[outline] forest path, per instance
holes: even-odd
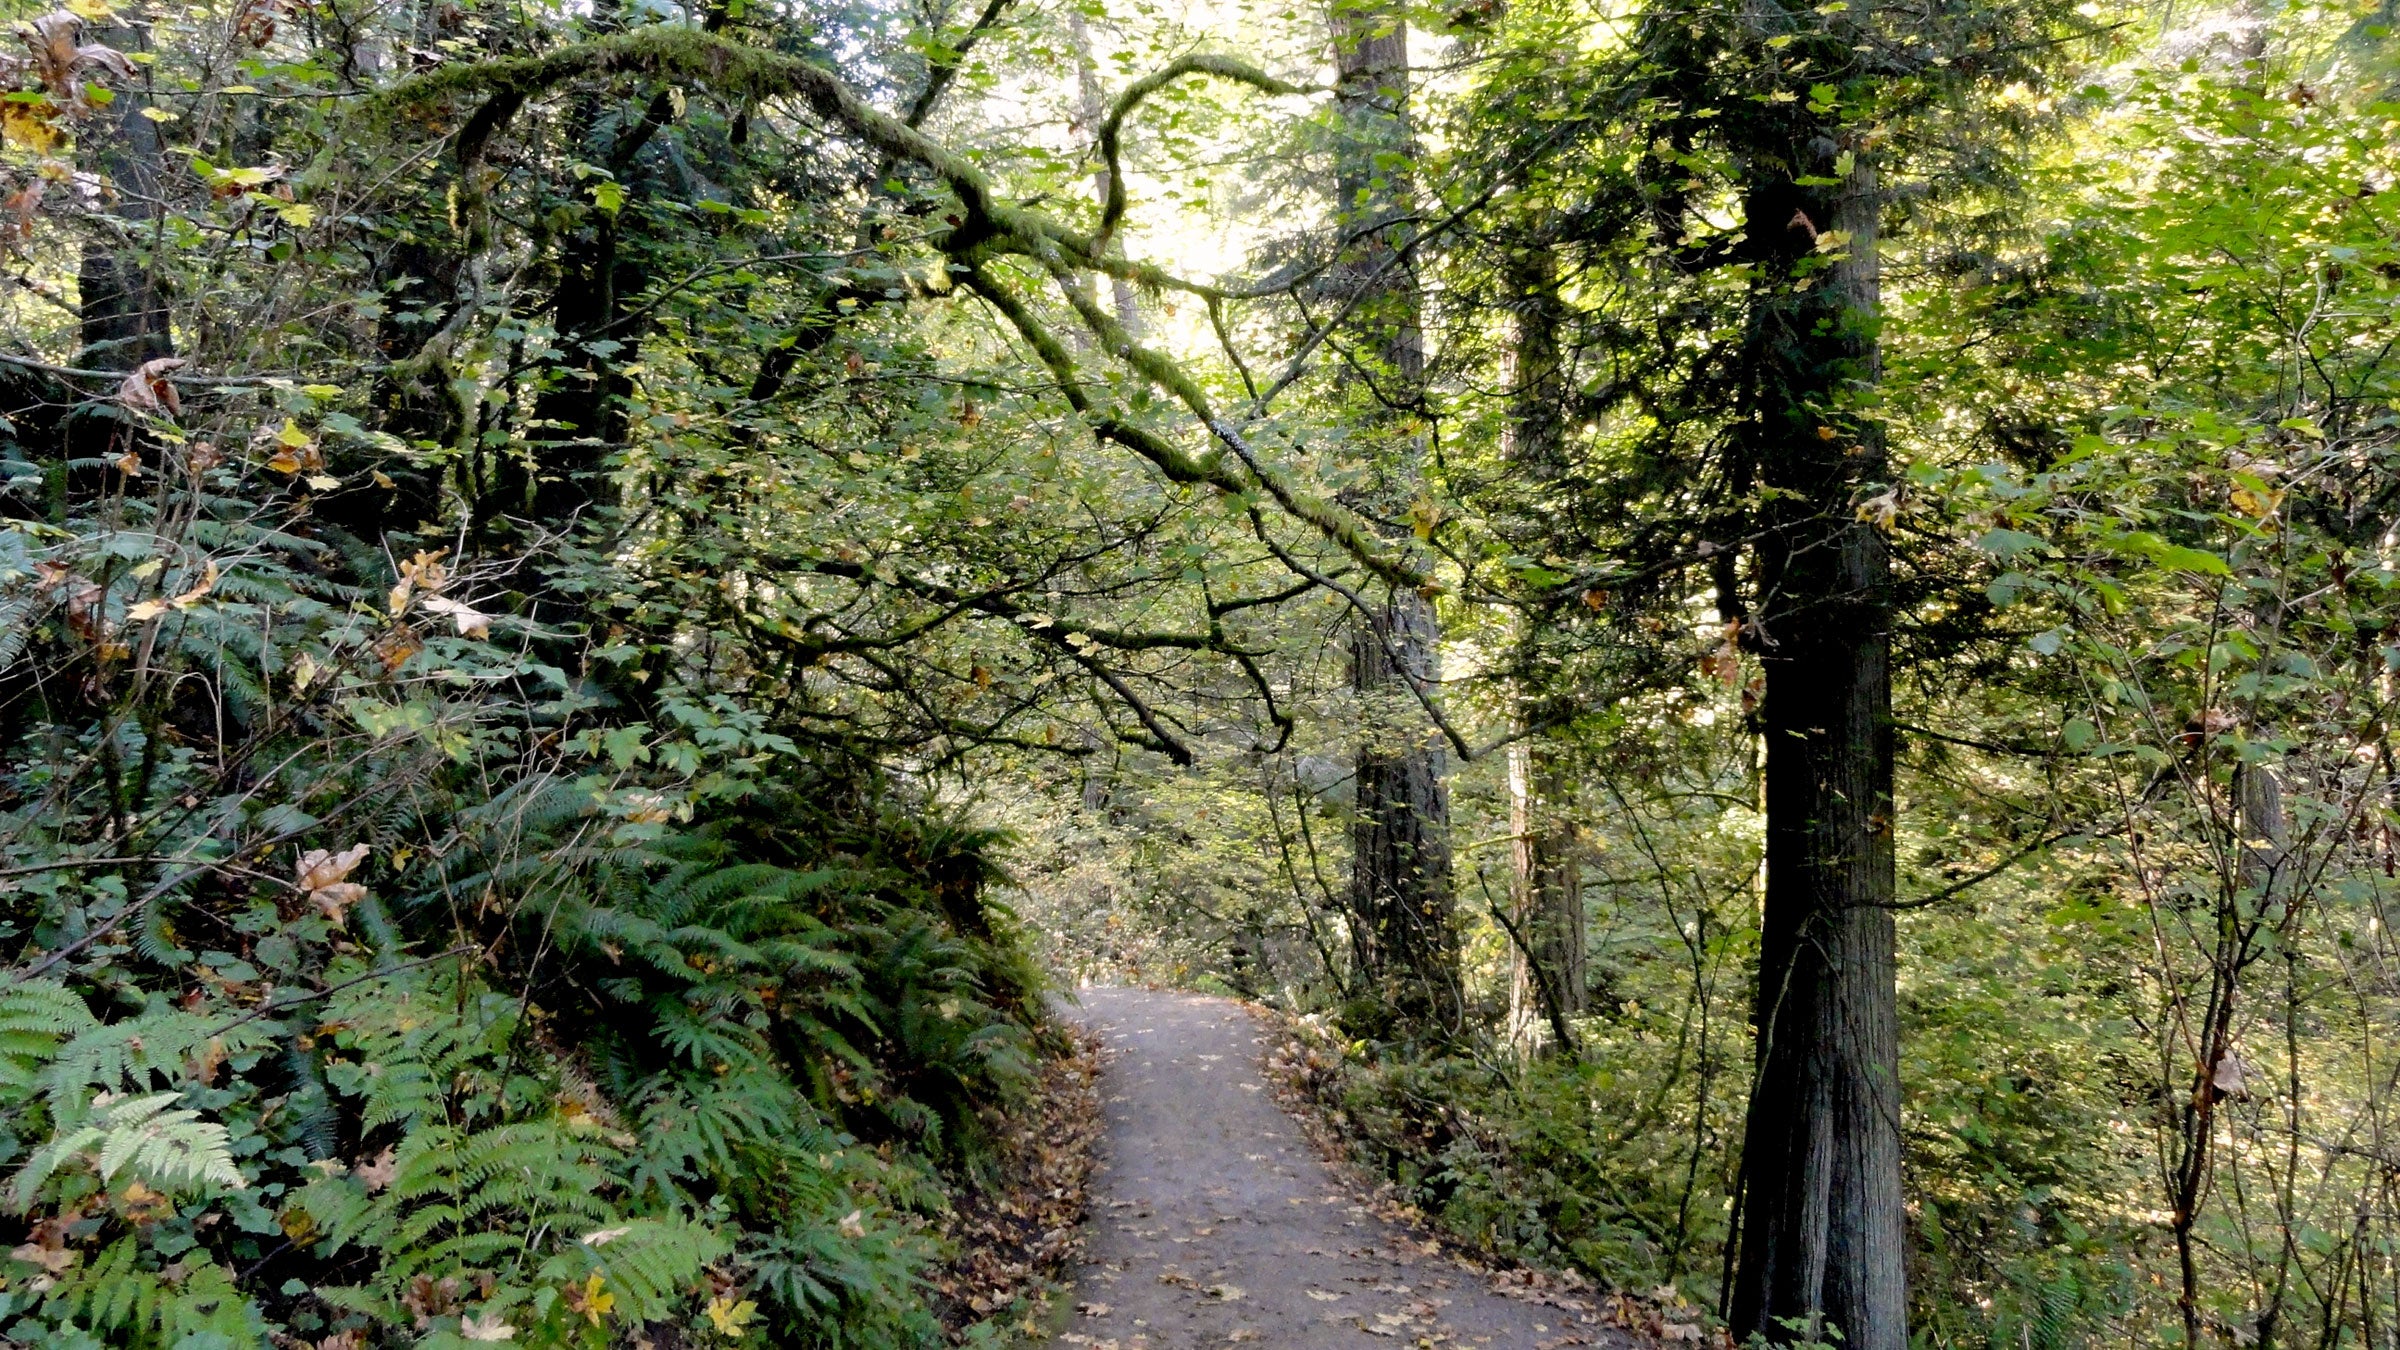
[[[1249,1343],[1271,1350],[1391,1345],[1551,1350],[1555,1347],[1634,1344],[1622,1333],[1588,1325],[1568,1310],[1505,1298],[1489,1289],[1488,1277],[1372,1213],[1315,1154],[1298,1124],[1275,1103],[1261,1072],[1267,1030],[1233,1000],[1125,989],[1085,989],[1075,1014],[1102,1037],[1108,1052],[1101,1082],[1106,1118],[1071,1326],[1056,1343],[1102,1350],[1181,1350]]]

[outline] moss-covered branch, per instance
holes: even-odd
[[[1098,132],[1098,145],[1105,164],[1108,190],[1101,223],[1091,243],[1095,254],[1105,251],[1125,212],[1127,205],[1121,162],[1121,137],[1124,120],[1147,98],[1180,78],[1196,74],[1206,74],[1250,86],[1269,94],[1290,95],[1314,92],[1313,87],[1293,84],[1276,78],[1247,63],[1223,56],[1195,54],[1181,57],[1131,85],[1119,97]]]
[[[1103,348],[1175,398],[1241,461],[1238,469],[1219,454],[1196,458],[1155,433],[1102,411],[1086,393],[1071,356],[1019,296],[978,261],[1002,253],[1028,256],[1062,279],[1072,269],[1094,269],[1149,285],[1214,297],[1221,293],[1172,277],[1154,266],[1106,256],[1104,237],[1124,209],[1120,190],[1112,188],[1112,214],[1100,237],[1083,234],[1046,213],[1002,202],[982,169],[905,122],[873,107],[835,73],[806,59],[742,45],[696,28],[657,24],[576,43],[548,53],[454,65],[403,80],[379,96],[378,103],[397,109],[475,93],[485,100],[460,139],[462,167],[531,97],[579,78],[626,75],[693,83],[742,101],[796,96],[821,117],[896,160],[913,163],[934,174],[959,201],[963,217],[940,247],[968,264],[968,283],[1008,319],[1058,379],[1063,393],[1100,439],[1132,449],[1174,482],[1207,485],[1234,496],[1262,485],[1284,511],[1310,526],[1392,584],[1418,589],[1426,580],[1391,554],[1361,520],[1342,508],[1297,490],[1283,473],[1264,464],[1217,413],[1195,379],[1165,355],[1141,346],[1072,284],[1062,288]],[[1119,99],[1102,134],[1105,146],[1115,146],[1125,116],[1164,85],[1192,74],[1209,74],[1282,95],[1307,91],[1228,57],[1184,56],[1132,86]],[[483,208],[480,189],[462,180],[461,206],[479,222]]]

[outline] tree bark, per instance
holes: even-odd
[[[1732,1332],[1785,1344],[1838,1331],[1845,1350],[1903,1350],[1907,1344],[1894,947],[1893,758],[1889,665],[1892,616],[1885,540],[1857,499],[1886,473],[1883,444],[1864,402],[1878,377],[1877,189],[1871,165],[1842,163],[1831,133],[1800,138],[1784,172],[1752,184],[1745,220],[1761,286],[1753,306],[1745,447],[1767,492],[1757,564],[1758,620],[1750,637],[1765,666],[1767,865],[1757,1000],[1758,1059],[1745,1136]],[[1805,189],[1791,179],[1840,175],[1838,187]]]
[[[1397,589],[1371,614],[1354,616],[1351,631],[1352,681],[1367,729],[1356,751],[1352,878],[1349,893],[1354,949],[1363,983],[1406,1028],[1437,1033],[1457,1028],[1463,1005],[1454,915],[1444,754],[1418,718],[1392,715],[1435,679],[1439,623],[1428,599]],[[1419,295],[1394,219],[1404,208],[1409,186],[1397,167],[1411,143],[1406,25],[1396,12],[1365,8],[1337,12],[1334,29],[1341,142],[1336,154],[1337,223],[1344,236],[1336,275],[1347,297],[1361,295],[1347,337],[1353,348],[1343,378],[1352,396],[1366,399],[1360,425],[1377,443],[1377,480],[1360,503],[1371,518],[1398,518],[1421,491],[1422,442],[1408,424],[1424,378]]]
[[[1587,1007],[1586,936],[1578,866],[1571,829],[1561,818],[1557,804],[1565,786],[1552,752],[1537,742],[1522,742],[1511,748],[1509,765],[1512,847],[1511,909],[1524,940],[1522,951],[1512,942],[1510,1037],[1514,1044],[1530,1048],[1537,1043],[1553,1008],[1561,1018],[1579,1016]]]
[[[1511,746],[1509,765],[1512,849],[1511,910],[1524,943],[1513,943],[1509,1037],[1514,1045],[1534,1047],[1554,1008],[1562,1020],[1582,1013],[1586,1005],[1585,923],[1572,828],[1562,814],[1569,787],[1557,764],[1556,748],[1538,734]],[[1513,313],[1510,407],[1505,448],[1513,497],[1524,519],[1512,523],[1526,539],[1539,538],[1550,526],[1550,505],[1566,466],[1560,333],[1567,317],[1558,290],[1556,260],[1539,219],[1532,223],[1533,238],[1515,253],[1505,274]],[[1534,691],[1520,682],[1520,726],[1534,721],[1528,704]]]
[[[139,90],[122,89],[107,111],[114,128],[98,158],[114,194],[109,213],[95,218],[110,235],[85,241],[78,277],[80,349],[75,363],[90,368],[131,370],[149,360],[174,354],[168,307],[147,253],[154,246],[165,177],[160,124],[141,114],[150,102]],[[93,31],[89,40],[121,50],[137,48],[141,35],[132,28],[113,25]]]
[[[1380,708],[1367,712],[1368,732],[1356,751],[1352,876],[1349,897],[1355,959],[1369,987],[1403,1025],[1422,1031],[1456,1028],[1463,1001],[1454,917],[1448,798],[1442,778],[1445,756],[1423,729],[1376,715]],[[1396,592],[1379,611],[1353,625],[1353,688],[1392,707],[1392,688],[1410,673],[1423,680],[1434,673],[1433,643],[1439,638],[1430,604],[1410,592]]]

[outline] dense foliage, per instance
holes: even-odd
[[[1777,1338],[1775,1204],[1759,1122],[1798,1097],[1780,990],[1876,967],[1814,969],[1788,878],[1856,855],[1898,1043],[1802,1046],[1896,1094],[1908,1335],[1926,1344],[2380,1343],[2400,1324],[2391,1075],[2400,585],[2393,38],[2380,11],[2019,4],[1122,6],[638,5],[75,0],[0,43],[0,960],[0,1345],[918,1344],[981,1336],[933,1294],[941,1215],[992,1172],[994,1128],[1057,1046],[1043,991],[1090,974],[1234,989],[1307,1017],[1307,1079],[1411,1200],[1491,1250],[1686,1294]],[[1867,790],[1799,798],[1770,765],[1836,656],[1889,708],[1831,750]]]

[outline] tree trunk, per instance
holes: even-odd
[[[160,124],[141,114],[150,101],[137,90],[122,89],[108,110],[113,128],[98,159],[114,193],[109,213],[94,219],[109,235],[85,242],[78,277],[80,348],[76,363],[87,367],[130,370],[152,359],[174,354],[168,308],[147,255],[153,249],[165,177]],[[134,29],[113,25],[93,31],[88,40],[122,50],[137,49],[141,35]]]
[[[1522,951],[1512,942],[1510,1037],[1515,1045],[1535,1046],[1553,1010],[1563,1019],[1581,1014],[1586,1009],[1586,937],[1580,881],[1571,830],[1561,819],[1557,804],[1565,785],[1556,768],[1553,753],[1535,740],[1511,747],[1509,766],[1512,848],[1511,918],[1524,938]]]
[[[1448,840],[1449,814],[1440,746],[1414,713],[1396,715],[1433,681],[1440,630],[1431,603],[1412,592],[1394,590],[1376,612],[1352,617],[1352,683],[1368,730],[1356,750],[1351,922],[1362,982],[1405,1027],[1438,1031],[1456,1029],[1462,1010]],[[1348,297],[1364,292],[1350,325],[1357,360],[1344,378],[1351,396],[1365,400],[1359,424],[1376,442],[1377,480],[1358,502],[1372,518],[1397,519],[1421,492],[1422,442],[1409,424],[1424,376],[1418,293],[1394,218],[1402,212],[1408,185],[1393,166],[1410,144],[1406,26],[1395,12],[1366,9],[1337,12],[1334,35],[1342,141],[1336,156],[1337,220],[1344,237],[1337,276]]]
[[[1757,1065],[1745,1136],[1732,1332],[1784,1344],[1839,1330],[1845,1350],[1903,1350],[1907,1344],[1894,947],[1893,758],[1889,672],[1891,609],[1886,545],[1859,497],[1886,472],[1882,442],[1864,402],[1878,376],[1876,227],[1879,201],[1871,166],[1840,163],[1832,135],[1810,135],[1791,158],[1788,176],[1753,184],[1747,208],[1748,246],[1762,266],[1752,321],[1746,448],[1768,493],[1756,577],[1760,619],[1751,636],[1765,667],[1767,871],[1756,1009]],[[1833,175],[1847,171],[1832,189],[1801,188],[1792,177]],[[1821,235],[1844,230],[1846,246]]]
[[[1353,621],[1353,689],[1376,696],[1355,761],[1356,812],[1350,901],[1355,956],[1368,986],[1403,1025],[1419,1029],[1454,1029],[1462,1009],[1458,945],[1453,917],[1448,798],[1442,778],[1445,756],[1415,719],[1380,715],[1394,708],[1394,688],[1409,670],[1422,680],[1434,672],[1432,645],[1438,635],[1430,605],[1413,593],[1400,591],[1367,621]]]
[[[1569,788],[1557,766],[1555,748],[1538,733],[1512,747],[1509,764],[1512,848],[1511,917],[1525,941],[1512,944],[1510,1041],[1533,1047],[1554,1010],[1562,1020],[1582,1013],[1586,1005],[1585,929],[1579,869],[1574,858],[1572,830],[1561,813]],[[1560,331],[1566,316],[1558,291],[1556,259],[1537,219],[1534,238],[1512,258],[1507,274],[1514,331],[1510,355],[1511,403],[1505,449],[1513,495],[1523,518],[1512,523],[1526,539],[1537,539],[1551,526],[1554,491],[1566,468]],[[1528,703],[1535,691],[1521,682],[1520,703]],[[1520,707],[1521,724],[1532,722],[1530,707]]]

